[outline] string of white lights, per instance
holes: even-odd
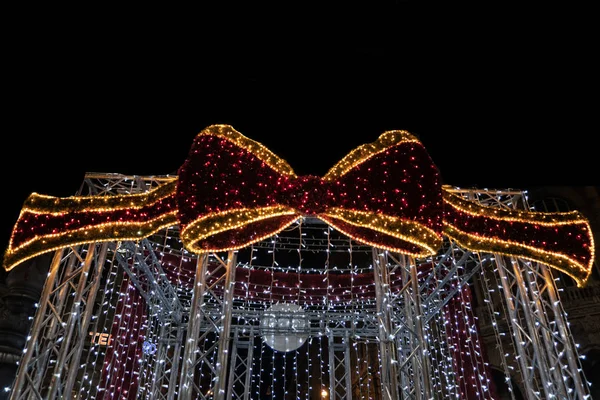
[[[113,307],[113,299],[116,292],[115,287],[116,277],[118,273],[118,264],[115,262],[114,257],[106,262],[104,273],[106,276],[100,295],[97,299],[99,306],[98,311],[91,318],[91,322],[89,330],[90,342],[86,357],[82,364],[84,370],[83,373],[79,396],[83,399],[95,399],[96,394],[91,391],[97,391],[98,387],[97,382],[99,372],[96,366],[100,364],[105,356],[105,346],[112,345],[112,336],[107,330],[108,315]]]
[[[501,327],[498,317],[506,314],[495,310],[499,303],[502,308],[503,303],[498,301],[497,290],[497,285],[490,285],[490,281],[495,278],[495,274],[491,274],[486,268],[480,268],[479,278],[474,280],[474,285],[478,285],[483,289],[479,292],[482,294],[484,306],[487,310],[487,314],[490,318],[489,323],[493,330],[495,343],[500,360],[499,359],[504,375],[504,382],[507,386],[507,389],[514,400],[514,390],[511,377],[511,369],[520,368],[517,362],[510,362],[511,352],[504,349],[505,344],[502,338],[506,336],[506,332]],[[481,254],[477,254],[478,260],[482,265],[488,265],[494,258],[490,255],[486,255],[484,259]]]

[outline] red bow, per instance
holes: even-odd
[[[34,194],[29,197],[15,226],[4,261],[5,268],[10,269],[26,259],[41,253],[77,243],[107,240],[138,240],[168,226],[179,225],[181,239],[188,250],[196,253],[239,249],[280,232],[302,216],[315,216],[360,242],[417,257],[434,255],[442,243],[443,235],[449,236],[467,249],[507,254],[545,263],[569,274],[582,286],[590,274],[594,250],[589,222],[578,213],[540,213],[491,208],[463,199],[441,185],[439,172],[420,141],[406,131],[386,131],[375,142],[358,147],[331,168],[324,177],[296,176],[288,164],[259,143],[247,138],[228,125],[214,125],[203,130],[195,139],[187,159],[179,169],[177,178],[145,194],[104,197],[84,197],[56,198]]]
[[[434,254],[442,241],[442,193],[437,169],[420,143],[409,133],[402,131],[385,132],[377,142],[357,148],[337,164],[322,178],[311,176],[296,176],[288,164],[261,145],[246,138],[227,126],[214,126],[197,137],[185,162],[179,170],[177,186],[178,214],[182,237],[188,249],[195,252],[201,251],[240,248],[278,232],[303,215],[311,215],[322,219],[339,230],[366,243],[418,256]]]

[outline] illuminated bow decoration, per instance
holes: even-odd
[[[111,240],[139,240],[167,227],[179,225],[181,240],[188,251],[199,253],[239,249],[280,232],[302,216],[315,216],[352,238],[367,244],[416,257],[434,256],[442,243],[444,234],[467,249],[516,256],[549,265],[572,276],[579,286],[583,286],[589,277],[594,255],[593,239],[588,221],[579,212],[547,213],[492,208],[464,199],[440,184],[439,172],[419,140],[406,131],[387,131],[376,141],[356,148],[329,170],[325,177],[297,176],[289,165],[262,145],[244,136],[227,125],[212,125],[196,136],[188,157],[173,180],[143,194],[57,198],[34,193],[27,199],[15,226],[4,260],[4,267],[9,270],[28,258],[70,245]]]

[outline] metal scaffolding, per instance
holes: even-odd
[[[332,228],[314,219],[301,219],[289,234],[263,240],[248,250],[196,256],[183,249],[175,226],[141,241],[108,242],[60,249],[55,253],[11,393],[11,400],[48,399],[99,399],[109,395],[114,374],[126,374],[132,393],[119,388],[119,398],[167,399],[259,400],[268,386],[273,399],[312,399],[316,391],[327,390],[328,399],[416,399],[467,398],[472,385],[485,392],[490,386],[467,300],[467,290],[473,289],[489,309],[504,372],[528,399],[587,399],[589,391],[550,268],[540,264],[493,254],[472,253],[447,240],[436,256],[421,260],[375,248],[332,235]],[[99,196],[144,192],[174,177],[141,177],[89,173],[79,194]],[[513,209],[528,209],[525,193],[518,191],[456,189],[455,193],[488,206]],[[298,347],[285,353],[265,347],[266,336],[298,338]],[[302,314],[268,309],[279,302],[300,305]],[[316,276],[325,284],[317,289],[300,283]],[[136,306],[122,294],[124,286],[136,292]],[[279,272],[294,276],[293,284],[276,281]],[[143,310],[144,319],[133,322],[135,306]],[[454,334],[456,326],[469,330],[462,339]],[[167,256],[180,262],[176,270],[166,264]],[[118,355],[134,359],[119,366]],[[132,331],[133,338],[112,333]],[[340,276],[350,276],[349,283],[339,283]],[[100,344],[91,341],[99,335],[106,339]],[[108,365],[109,348],[116,360]],[[477,373],[460,369],[470,365]],[[306,235],[312,228],[321,235]],[[294,369],[288,377],[289,361]],[[263,323],[270,317],[276,324]],[[290,254],[299,260],[290,262]]]

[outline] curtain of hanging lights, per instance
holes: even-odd
[[[323,223],[306,223],[293,224],[288,230],[238,252],[234,287],[230,352],[239,357],[241,352],[232,350],[244,335],[253,351],[245,350],[243,357],[252,356],[242,371],[234,358],[229,360],[230,375],[250,374],[248,380],[234,380],[229,389],[233,398],[312,399],[316,397],[370,399],[382,398],[382,365],[390,361],[381,359],[381,338],[376,319],[376,295],[371,247],[357,244]],[[127,399],[167,397],[170,389],[175,397],[180,389],[177,376],[163,377],[176,365],[181,370],[184,345],[185,333],[176,335],[190,316],[185,316],[180,328],[173,325],[156,299],[145,300],[114,257],[106,266],[103,275],[103,285],[90,331],[90,343],[81,364],[78,395],[79,399]],[[486,361],[479,342],[476,323],[470,303],[470,288],[465,284],[425,327],[431,370],[431,388],[446,397],[463,398],[494,398]],[[183,250],[175,232],[169,230],[152,238],[154,254],[166,272],[157,278],[173,282],[184,310],[190,308],[196,258]],[[201,355],[194,366],[194,387],[192,398],[211,398],[217,371],[214,367],[219,353],[217,331],[202,331],[198,346]],[[220,319],[224,293],[222,277],[226,269],[219,270],[216,254],[208,263],[206,285],[213,288],[204,295],[204,308],[212,310],[214,322]],[[329,374],[340,373],[334,364],[342,362],[329,347],[337,344],[347,346],[346,357],[350,357],[342,372],[347,374],[351,387],[344,386],[345,377],[332,379]],[[430,261],[419,269],[419,280],[429,286],[428,292],[433,294],[444,277],[431,278]],[[396,295],[404,286],[399,270],[390,274],[390,296]],[[454,277],[443,283],[451,289],[459,279]],[[397,335],[402,336],[402,323],[397,324]],[[392,308],[405,307],[401,302],[395,302]],[[131,265],[137,261],[131,259],[121,259]],[[138,277],[138,284],[149,277]],[[399,316],[404,310],[393,310]],[[400,347],[397,358],[403,358]]]

